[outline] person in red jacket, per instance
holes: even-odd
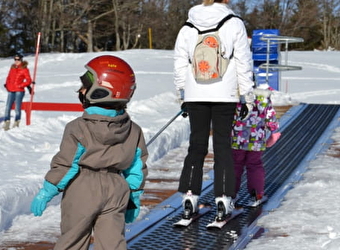
[[[16,54],[14,57],[14,64],[12,64],[4,86],[8,92],[8,94],[5,111],[4,123],[3,127],[5,131],[9,130],[10,126],[10,117],[11,107],[15,101],[15,121],[13,127],[18,127],[20,122],[21,116],[21,106],[22,102],[25,92],[25,86],[31,94],[31,89],[30,85],[33,83],[31,79],[30,73],[28,67],[27,68],[28,62],[23,60],[23,56],[20,54]]]

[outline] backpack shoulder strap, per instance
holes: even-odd
[[[191,28],[195,28],[197,30],[200,35],[201,33],[201,31],[195,26],[191,23],[189,22],[185,22],[183,26],[189,26]]]
[[[237,18],[238,18],[243,21],[243,20],[242,18],[238,16],[233,14],[229,14],[229,15],[222,19],[216,27],[214,31],[216,31],[220,29],[223,25],[225,22],[234,17]]]
[[[184,26],[188,26],[192,28],[195,28],[198,32],[198,34],[203,34],[217,31],[222,27],[225,22],[234,17],[238,18],[243,21],[243,19],[242,18],[238,16],[233,14],[229,14],[221,20],[215,28],[210,29],[202,31],[200,30],[195,26],[191,23],[190,22],[186,22],[185,21]]]

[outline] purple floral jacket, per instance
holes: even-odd
[[[250,151],[264,151],[266,148],[266,144],[267,132],[276,132],[279,128],[279,123],[276,117],[276,112],[272,105],[271,98],[270,100],[271,90],[269,89],[260,89],[256,88],[254,91],[255,98],[253,110],[251,112],[250,116],[245,120],[241,120],[239,115],[241,108],[241,103],[238,103],[234,118],[232,133],[232,149],[240,149]]]

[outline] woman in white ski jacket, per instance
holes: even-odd
[[[235,180],[231,150],[230,136],[236,103],[240,101],[240,96],[246,97],[243,114],[247,113],[247,107],[251,107],[251,95],[253,83],[252,76],[252,58],[245,26],[240,18],[234,17],[225,22],[219,30],[219,35],[224,56],[230,59],[227,70],[220,81],[212,83],[198,83],[194,77],[191,63],[193,59],[194,52],[198,37],[198,29],[202,31],[215,28],[222,19],[229,15],[235,13],[228,7],[229,0],[206,0],[200,5],[195,6],[189,10],[188,22],[192,23],[197,29],[184,25],[179,32],[175,45],[174,66],[174,82],[179,98],[184,104],[183,108],[189,115],[191,131],[190,138],[190,144],[180,179],[179,191],[185,194],[183,198],[184,215],[188,213],[187,209],[190,201],[192,208],[188,217],[193,213],[197,212],[197,203],[201,190],[204,158],[208,152],[208,144],[211,126],[213,133],[214,163],[214,191],[217,206],[224,209],[221,215],[218,210],[218,219],[222,219],[233,210],[232,198],[236,195],[234,194]]]

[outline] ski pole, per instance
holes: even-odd
[[[180,110],[171,120],[160,129],[161,130],[157,132],[150,140],[146,145],[147,147],[162,133],[175,119],[183,113],[183,110]]]

